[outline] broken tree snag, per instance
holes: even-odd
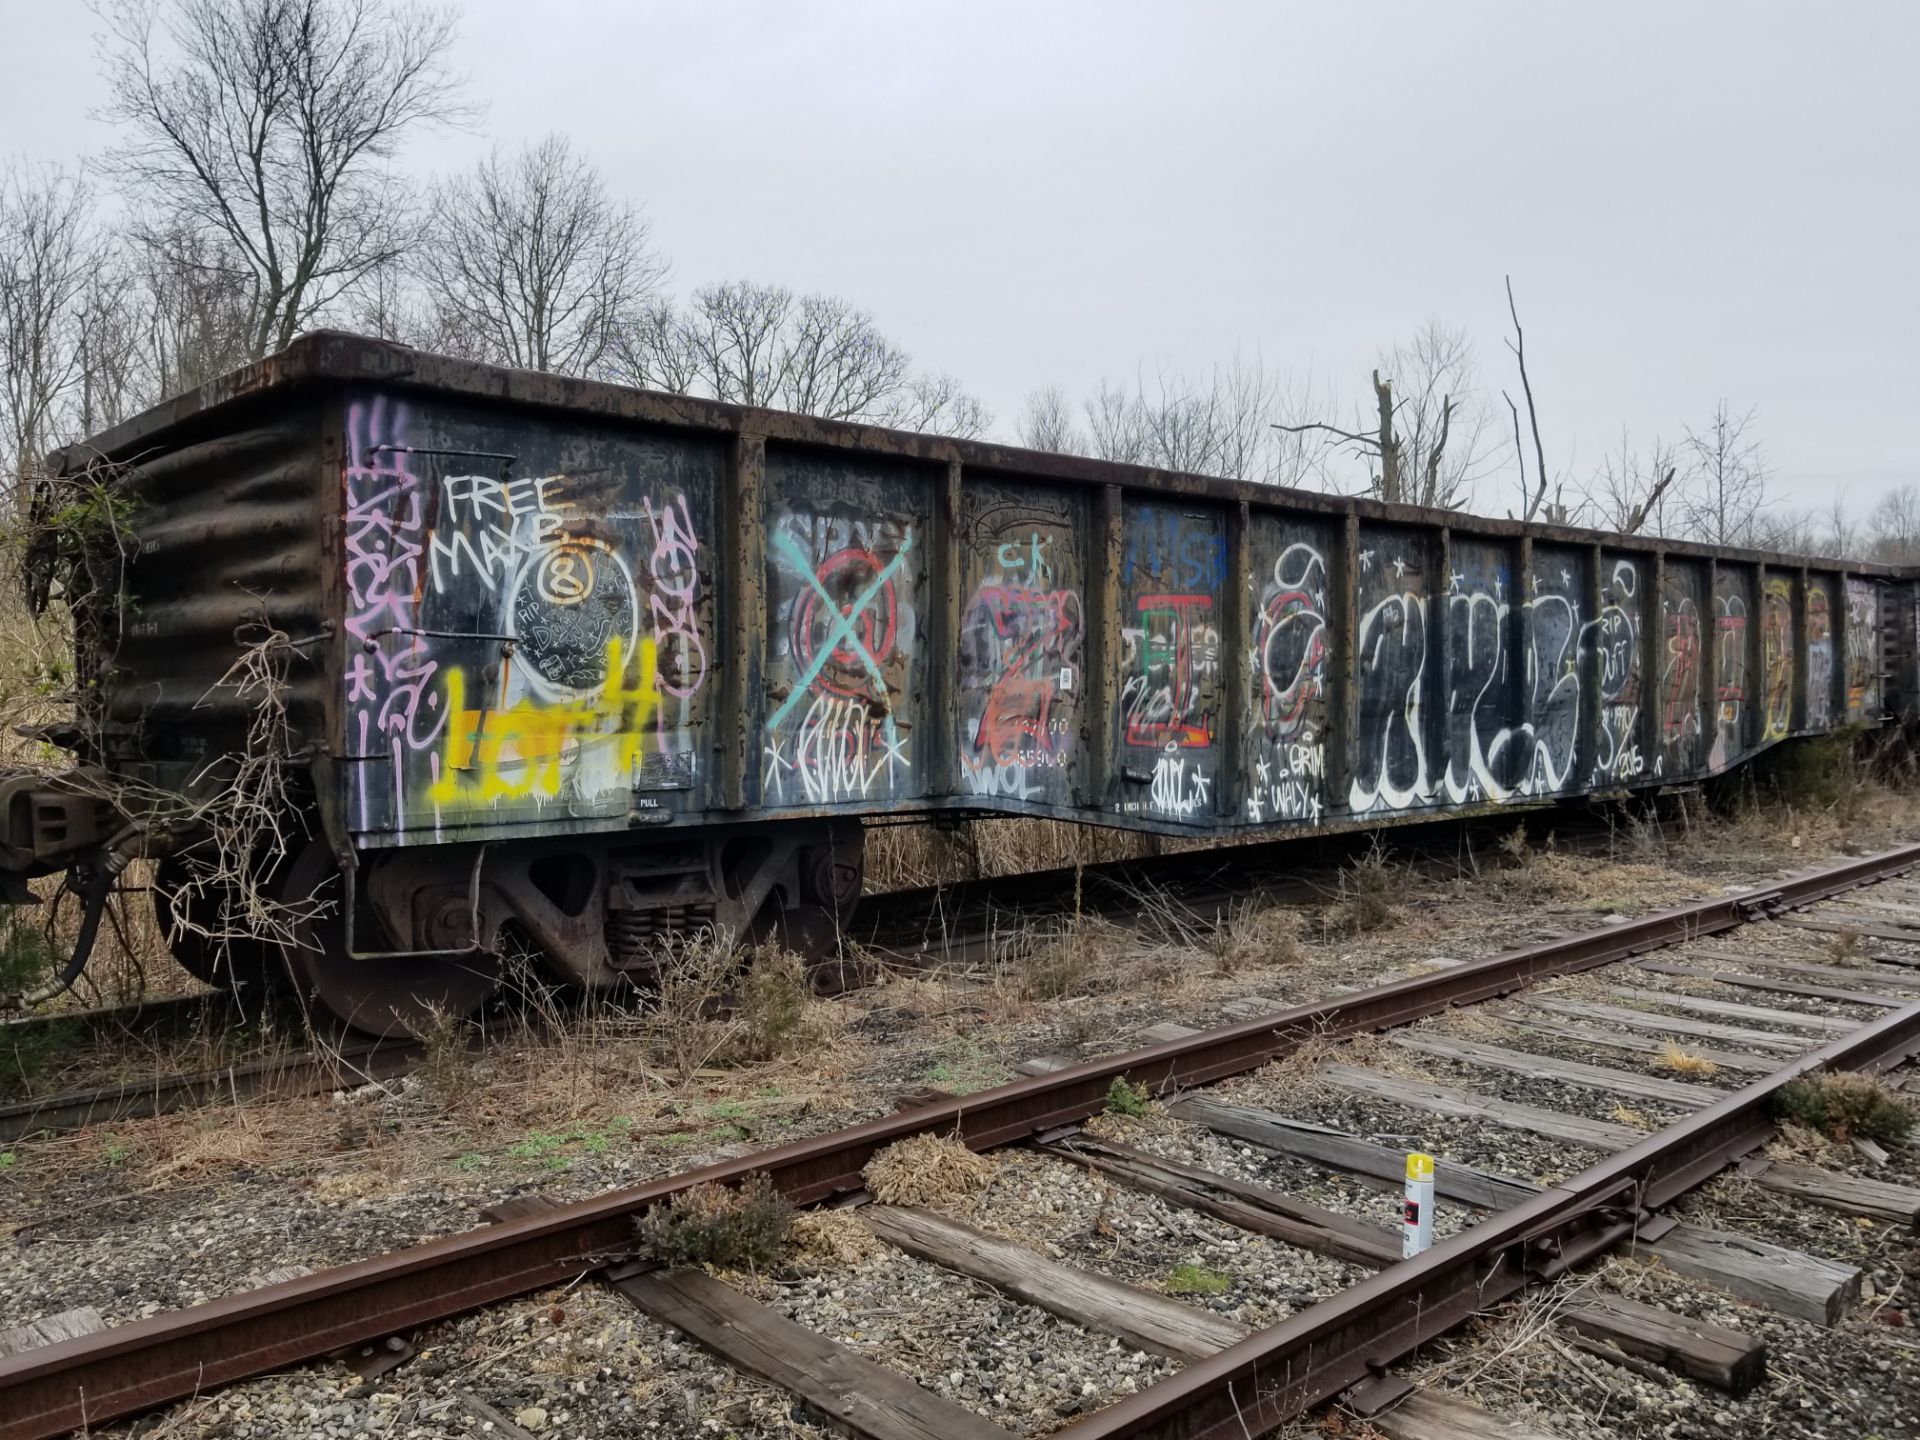
[[[1836,1017],[1707,999],[1677,992],[1630,986],[1609,986],[1608,992],[1621,998],[1665,1005],[1695,1013],[1832,1034],[1842,1034],[1857,1028],[1860,1022]]]
[[[1764,1343],[1740,1332],[1608,1293],[1594,1293],[1589,1298],[1570,1304],[1558,1313],[1560,1321],[1581,1334],[1610,1341],[1625,1352],[1659,1364],[1693,1380],[1716,1386],[1739,1399],[1765,1379],[1766,1351]]]
[[[1271,1189],[1138,1151],[1126,1146],[1076,1136],[1065,1142],[1040,1144],[1038,1148],[1067,1162],[1092,1167],[1144,1192],[1211,1216],[1243,1229],[1339,1259],[1379,1269],[1402,1259],[1402,1237],[1388,1227],[1303,1202]]]
[[[1497,1011],[1500,1018],[1524,1030],[1642,1054],[1665,1054],[1669,1042],[1653,1036],[1607,1029],[1519,1011]],[[1753,1055],[1689,1045],[1688,1052],[1710,1061],[1720,1069],[1762,1075],[1772,1073],[1781,1063],[1778,1057],[1768,1059]]]
[[[1474,1404],[1417,1388],[1396,1404],[1366,1418],[1368,1425],[1391,1440],[1559,1440],[1554,1434],[1510,1418],[1499,1416]]]
[[[1348,1092],[1440,1115],[1483,1120],[1606,1153],[1624,1149],[1646,1138],[1645,1130],[1509,1101],[1453,1087],[1407,1080],[1358,1067],[1332,1064],[1321,1067],[1320,1077]]]
[[[1739,1298],[1761,1304],[1780,1313],[1828,1327],[1837,1325],[1858,1300],[1863,1272],[1743,1235],[1709,1230],[1678,1224],[1656,1240],[1634,1242],[1674,1271],[1711,1283]]]
[[[1809,1166],[1754,1158],[1740,1167],[1740,1172],[1765,1189],[1792,1196],[1838,1212],[1920,1230],[1920,1189],[1832,1172]]]
[[[816,1408],[836,1427],[866,1440],[1012,1440],[1008,1432],[966,1409],[934,1395],[898,1373],[868,1361],[823,1336],[793,1322],[697,1269],[653,1272],[609,1282],[647,1314],[686,1333],[729,1364],[788,1390]]]
[[[1686,1109],[1699,1109],[1720,1099],[1725,1092],[1717,1089],[1555,1058],[1421,1032],[1403,1031],[1389,1035],[1389,1042],[1417,1052],[1445,1058],[1645,1100],[1653,1100]]]
[[[1406,1169],[1405,1153],[1326,1127],[1195,1095],[1170,1104],[1167,1113],[1275,1152],[1386,1185],[1397,1191],[1404,1185]],[[1525,1202],[1540,1192],[1539,1185],[1477,1170],[1443,1159],[1435,1160],[1436,1194],[1441,1198],[1491,1211]]]
[[[1529,1005],[1551,1013],[1603,1022],[1661,1036],[1711,1039],[1787,1055],[1798,1054],[1811,1046],[1807,1038],[1726,1025],[1689,1017],[1658,1014],[1594,1002],[1541,999],[1528,1000]]]
[[[861,1219],[885,1241],[921,1259],[971,1277],[1096,1332],[1117,1336],[1142,1349],[1189,1362],[1231,1347],[1252,1333],[1251,1329],[1214,1312],[1191,1307],[1092,1272],[1061,1264],[1014,1242],[985,1234],[940,1215],[914,1208],[877,1205],[865,1209]]]

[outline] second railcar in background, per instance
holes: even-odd
[[[263,735],[249,653],[275,675],[289,832],[311,837],[265,868],[282,898],[334,897],[292,935],[236,947],[227,973],[259,982],[285,968],[320,1002],[364,1029],[405,1028],[432,1006],[472,1009],[494,989],[509,939],[567,978],[600,986],[647,967],[659,938],[712,925],[819,947],[861,889],[861,821],[910,814],[1018,814],[1182,835],[1265,836],[1362,827],[1698,780],[1789,737],[1869,724],[1913,708],[1915,584],[1910,572],[1471,517],[844,424],[466,363],[326,332],[137,418],[59,457],[67,478],[100,477],[124,501],[123,590],[88,599],[80,766],[134,794],[190,797],[167,826],[135,818],[111,843],[161,858],[163,906],[221,906],[217,884],[184,884],[202,814]],[[96,853],[112,821],[78,820],[59,788],[16,780],[9,843],[41,871]],[[206,971],[205,925],[186,924],[183,959]]]

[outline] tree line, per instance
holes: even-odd
[[[495,150],[467,171],[416,184],[400,167],[410,147],[435,130],[473,130],[482,120],[454,69],[456,11],[405,0],[95,0],[114,145],[76,168],[9,161],[0,175],[0,471],[17,490],[49,449],[105,428],[168,396],[283,347],[303,331],[330,324],[460,357],[843,419],[969,437],[994,435],[994,416],[954,375],[922,367],[854,301],[753,280],[715,280],[679,292],[647,218],[560,134]],[[1534,383],[1511,286],[1513,378],[1491,382],[1466,331],[1434,319],[1379,353],[1368,385],[1355,396],[1327,377],[1271,370],[1258,355],[1236,354],[1201,372],[1144,368],[1075,396],[1057,385],[1034,390],[1010,425],[1013,440],[1032,448],[1452,509],[1462,508],[1718,543],[1901,562],[1920,560],[1920,485],[1898,487],[1857,520],[1838,497],[1818,512],[1783,505],[1753,409],[1721,400],[1700,421],[1657,438],[1626,435],[1593,466],[1548,465]]]

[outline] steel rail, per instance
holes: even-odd
[[[1285,1011],[908,1111],[683,1174],[0,1358],[0,1440],[38,1440],[203,1393],[216,1387],[573,1279],[633,1249],[633,1219],[652,1205],[702,1181],[729,1183],[763,1170],[794,1203],[810,1204],[861,1187],[861,1169],[879,1149],[916,1133],[956,1133],[975,1150],[1011,1142],[1098,1113],[1116,1076],[1163,1092],[1251,1070],[1313,1038],[1387,1028],[1523,988],[1536,980],[1625,960],[1649,950],[1723,931],[1920,865],[1918,844],[1786,880],[1741,896],[1718,898]],[[1699,1181],[1765,1132],[1750,1086],[1564,1185],[1431,1251],[1410,1272],[1404,1264],[1072,1427],[1075,1435],[1243,1436],[1241,1415],[1295,1413],[1339,1374],[1355,1379],[1524,1282],[1517,1258],[1548,1244],[1550,1264],[1566,1265],[1631,1231],[1646,1206]],[[1871,1062],[1920,1045],[1920,1004],[1897,1012],[1788,1067],[1794,1073],[1821,1063]]]
[[[1529,1284],[1552,1278],[1633,1236],[1655,1218],[1651,1213],[1760,1146],[1775,1132],[1769,1102],[1784,1085],[1818,1069],[1878,1070],[1920,1053],[1920,1001],[1849,1033],[1532,1198],[1257,1334],[1058,1432],[1072,1440],[1241,1440],[1268,1430],[1384,1370],[1387,1365]]]

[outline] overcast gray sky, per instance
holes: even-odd
[[[426,138],[408,161],[423,173],[465,164],[489,146],[563,130],[652,218],[678,287],[742,276],[848,295],[928,366],[956,372],[1010,429],[1027,391],[1054,382],[1077,394],[1143,364],[1202,367],[1239,349],[1360,393],[1373,353],[1434,315],[1469,328],[1489,379],[1512,385],[1501,275],[1514,274],[1551,466],[1586,475],[1626,424],[1639,439],[1704,422],[1718,397],[1758,409],[1759,434],[1792,502],[1819,505],[1843,488],[1856,512],[1920,470],[1912,408],[1920,390],[1920,195],[1913,152],[1920,143],[1920,5],[1251,3],[659,4],[590,0],[467,0],[457,58],[488,110],[481,134]],[[78,0],[0,0],[0,48],[14,60],[0,95],[0,152],[64,162],[105,148],[91,16]]]

